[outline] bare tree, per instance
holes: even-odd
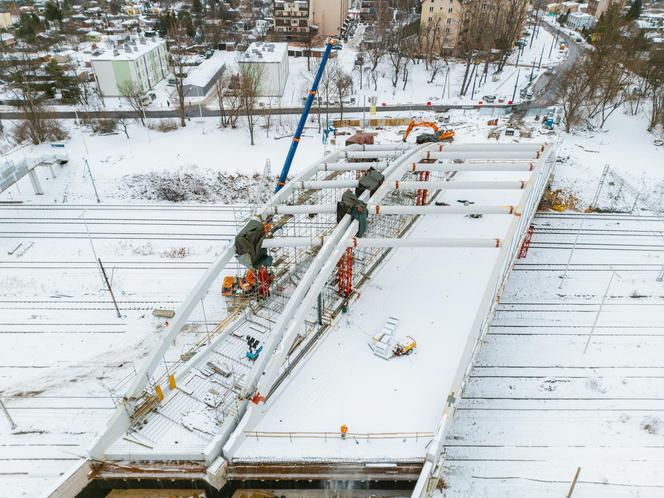
[[[483,2],[474,1],[464,6],[457,48],[457,52],[465,58],[465,68],[464,75],[459,95],[464,96],[469,88],[478,65],[486,54],[487,50],[493,45],[493,34],[491,30],[491,14],[487,4]]]
[[[377,91],[378,73],[377,68],[387,51],[388,45],[388,36],[390,29],[390,13],[385,1],[377,1],[375,6],[376,12],[376,20],[373,27],[373,35],[366,51],[369,63],[369,69],[374,85],[374,90]]]
[[[228,119],[226,113],[227,95],[230,90],[230,76],[225,75],[225,65],[222,72],[215,81],[214,88],[216,98],[220,113],[220,121],[219,126],[224,127],[228,126]]]
[[[129,124],[129,120],[125,117],[121,117],[116,120],[117,127],[121,129],[125,135],[128,140],[130,137],[128,131]]]
[[[255,145],[254,138],[254,131],[257,119],[257,115],[256,111],[260,94],[262,79],[263,81],[263,66],[256,64],[242,64],[240,72],[239,92],[240,106],[245,115],[249,132],[251,145]]]
[[[117,85],[120,94],[125,101],[133,110],[143,126],[145,126],[145,118],[143,99],[143,92],[139,84],[132,80],[126,80]]]
[[[410,59],[410,51],[413,40],[407,34],[404,28],[401,26],[393,29],[390,33],[388,40],[389,46],[387,54],[392,68],[392,75],[391,80],[393,87],[397,86],[399,79],[407,69]]]
[[[583,120],[584,112],[588,97],[587,78],[584,68],[581,64],[576,64],[571,67],[561,76],[557,94],[558,101],[563,111],[563,122],[565,131],[568,132]]]
[[[654,130],[659,122],[664,127],[664,49],[659,49],[653,48],[650,54],[648,68],[645,72],[643,77],[645,84],[644,93],[648,99],[650,104],[648,131]]]
[[[344,101],[353,93],[353,81],[350,74],[346,73],[340,64],[336,64],[333,69],[331,76],[332,80],[332,84],[340,110],[340,119],[343,119]]]
[[[499,51],[498,59],[497,72],[502,71],[507,61],[510,52],[521,34],[521,30],[525,23],[528,10],[528,0],[499,0],[496,4],[493,14],[493,27],[492,27],[494,42],[492,47]]]
[[[185,51],[187,36],[187,27],[186,23],[180,22],[177,17],[170,14],[167,18],[167,28],[168,36],[175,42],[174,46],[169,49],[169,64],[173,73],[173,77],[175,81],[175,85],[180,123],[181,128],[186,126],[186,114],[185,99],[186,95],[185,86],[185,80],[189,72],[188,57]]]
[[[35,144],[51,139],[62,139],[66,134],[57,120],[53,119],[43,102],[44,96],[41,88],[45,76],[41,71],[41,62],[35,52],[23,51],[19,57],[5,60],[0,63],[0,71],[7,82],[7,86],[14,97],[17,106],[23,113],[25,120],[17,125],[17,139],[21,141],[26,138]]]

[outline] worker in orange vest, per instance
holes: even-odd
[[[240,286],[244,294],[248,294],[254,291],[255,285],[255,279],[254,270],[251,268],[249,268],[245,275],[245,277],[240,279]]]
[[[346,424],[342,424],[340,428],[341,438],[344,439],[345,439],[348,431],[348,427]]]

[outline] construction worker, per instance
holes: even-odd
[[[346,424],[342,424],[340,428],[340,432],[342,440],[343,439],[345,439],[348,432],[348,427]]]
[[[253,268],[249,268],[244,277],[240,279],[240,287],[244,294],[250,294],[254,290],[256,282]]]
[[[265,266],[261,266],[258,272],[258,292],[260,298],[267,298],[270,294],[270,285],[273,281],[273,277]]]

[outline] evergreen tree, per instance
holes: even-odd
[[[46,5],[44,15],[47,21],[56,22],[60,28],[62,27],[63,13],[58,4],[53,1],[49,1]]]
[[[64,67],[59,64],[52,58],[45,66],[45,72],[52,84],[52,88],[60,92],[62,96],[63,101],[67,103],[74,103],[77,101],[80,94],[80,90],[77,78],[68,72],[71,69],[68,67]]]
[[[642,9],[642,0],[634,0],[628,11],[625,17],[629,20],[636,20],[640,17]]]
[[[16,30],[17,37],[22,39],[32,44],[36,42],[36,35],[44,29],[39,19],[36,14],[22,13],[19,20],[19,24]]]

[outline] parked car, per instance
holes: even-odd
[[[576,37],[575,41],[577,42],[581,42],[583,41],[581,37]]]
[[[483,100],[488,103],[492,103],[496,101],[497,97],[496,95],[485,95],[484,97],[483,95]]]

